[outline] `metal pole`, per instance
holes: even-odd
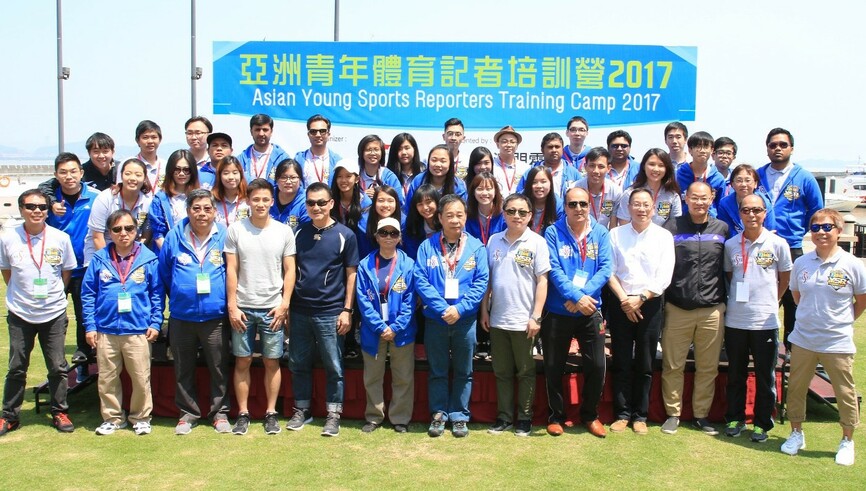
[[[58,153],[64,152],[64,122],[63,83],[65,76],[62,61],[62,21],[61,17],[62,9],[62,0],[56,0],[56,7],[57,37],[57,82],[58,104]]]
[[[197,98],[197,86],[196,43],[196,4],[195,0],[191,0],[191,117],[195,117],[197,114],[196,106]]]
[[[340,4],[339,0],[335,0],[334,17],[334,41],[337,42],[339,41],[339,20]]]

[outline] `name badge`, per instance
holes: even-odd
[[[210,278],[208,274],[204,273],[198,273],[196,276],[196,288],[198,294],[210,294],[211,290]]]
[[[46,278],[35,278],[33,281],[34,295],[33,293],[34,298],[39,299],[44,299],[48,297],[48,283]]]
[[[744,280],[745,281],[740,281],[736,283],[737,290],[736,293],[736,302],[748,302],[750,293],[749,286],[748,282]]]
[[[381,313],[381,317],[384,322],[389,322],[389,306],[387,302],[387,298],[380,294],[380,303],[381,307],[380,309]]]
[[[579,289],[583,289],[585,286],[589,278],[589,275],[586,271],[578,270],[575,274],[572,281],[574,286]]]
[[[447,278],[445,284],[444,298],[447,300],[458,299],[459,297],[459,280],[456,278]]]
[[[130,294],[127,292],[121,292],[118,296],[118,313],[128,313],[132,311],[132,303]]]

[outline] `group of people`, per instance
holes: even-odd
[[[773,425],[780,326],[791,357],[788,408],[792,431],[781,450],[792,455],[804,447],[805,393],[817,362],[824,365],[837,392],[843,436],[835,461],[848,465],[854,462],[853,431],[859,419],[851,367],[854,353],[853,323],[866,307],[866,270],[860,260],[838,248],[842,217],[824,207],[817,182],[809,172],[792,162],[793,135],[779,127],[766,138],[768,165],[732,165],[738,149],[733,139],[689,132],[681,122],[666,126],[667,151],[652,147],[639,162],[631,156],[632,137],[623,129],[609,133],[606,147],[587,146],[588,122],[577,115],[566,124],[567,141],[555,131],[541,138],[541,161],[529,165],[516,158],[522,135],[509,125],[495,133],[496,153],[478,146],[463,160],[463,122],[453,118],[444,124],[443,144],[432,147],[424,161],[412,134],[396,134],[389,147],[375,134],[360,139],[356,158],[342,158],[327,148],[332,123],[319,114],[306,121],[310,148],[293,156],[271,141],[274,121],[262,113],[249,120],[253,143],[235,157],[232,138],[201,117],[190,118],[185,127],[189,149],[173,151],[164,163],[157,154],[162,135],[159,125],[143,120],[134,133],[141,153],[116,164],[113,139],[99,132],[87,139],[88,162],[64,152],[55,159],[55,178],[18,198],[23,222],[0,237],[0,269],[8,286],[10,366],[6,377],[0,435],[17,429],[30,353],[38,336],[47,364],[54,427],[73,432],[66,400],[68,366],[63,351],[67,322],[67,292],[73,299],[77,327],[76,364],[96,356],[103,423],[95,431],[105,436],[131,423],[137,435],[151,432],[150,343],[163,336],[165,299],[168,303],[168,338],[176,375],[177,434],[187,434],[203,420],[222,433],[246,434],[251,423],[248,405],[253,354],[261,353],[266,400],[265,433],[281,432],[276,410],[281,384],[280,358],[288,356],[295,405],[285,428],[297,431],[312,421],[312,365],[318,355],[326,372],[324,437],[339,435],[344,393],[344,341],[358,336],[367,398],[363,432],[373,432],[388,420],[396,432],[407,433],[413,410],[416,346],[423,343],[429,365],[429,436],[469,434],[473,358],[489,343],[499,406],[490,433],[530,434],[534,400],[536,339],[540,339],[549,408],[547,433],[562,436],[566,419],[562,382],[569,352],[579,351],[583,368],[580,420],[597,438],[628,429],[646,435],[653,361],[662,343],[662,395],[668,417],[660,431],[675,434],[681,422],[685,359],[694,350],[693,426],[708,434],[719,434],[708,418],[723,345],[729,362],[725,435],[735,437],[746,431],[746,384],[750,358],[754,363],[756,393],[751,441],[765,442]],[[598,419],[598,408],[607,369],[605,345],[609,336],[615,420],[607,429]],[[199,407],[194,376],[200,349],[211,376],[209,407]],[[120,373],[125,367],[133,384],[129,413],[123,412]],[[239,413],[233,426],[229,421],[229,380]],[[387,366],[391,372],[391,398],[386,410],[383,385]],[[808,231],[817,249],[804,256],[801,242]],[[777,318],[780,298],[784,306],[784,323]]]

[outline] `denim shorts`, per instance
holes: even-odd
[[[284,348],[284,337],[282,327],[274,332],[269,325],[274,317],[266,315],[272,309],[245,309],[241,309],[246,317],[246,331],[242,333],[232,330],[232,354],[237,357],[251,357],[255,347],[256,334],[260,335],[262,357],[270,359],[278,359],[282,357]]]

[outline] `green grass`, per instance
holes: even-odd
[[[92,430],[101,423],[96,387],[92,386],[70,398],[72,419],[78,427],[73,434],[58,434],[45,413],[35,414],[32,390],[28,389],[21,419],[22,428],[0,439],[0,488],[6,490],[29,489],[250,489],[254,488],[361,489],[559,489],[570,488],[607,489],[816,489],[866,489],[866,440],[854,435],[862,455],[851,469],[835,465],[833,459],[840,435],[836,412],[811,402],[805,427],[808,449],[791,458],[778,450],[788,432],[787,425],[776,427],[766,445],[751,444],[747,438],[709,437],[683,426],[675,436],[664,435],[652,424],[649,435],[641,438],[629,432],[599,440],[581,430],[569,430],[560,438],[550,437],[538,426],[530,438],[486,434],[486,425],[470,424],[471,436],[459,441],[448,434],[435,440],[426,436],[424,426],[415,423],[409,435],[398,435],[386,427],[368,435],[360,432],[361,421],[345,421],[339,438],[326,439],[320,436],[321,419],[299,432],[284,431],[277,436],[266,436],[256,423],[247,436],[219,435],[204,425],[185,438],[173,436],[174,418],[155,418],[152,435],[137,438],[131,431],[121,431],[110,437],[96,437]],[[45,380],[45,368],[38,346],[32,357],[27,386],[32,387]],[[6,367],[9,336],[5,328],[0,336],[0,366]],[[855,333],[860,352],[866,351],[866,334],[862,320]],[[863,381],[866,373],[862,363],[855,365],[855,380]],[[74,351],[74,331],[70,329],[67,339],[67,353]],[[5,320],[5,301],[0,313]]]

